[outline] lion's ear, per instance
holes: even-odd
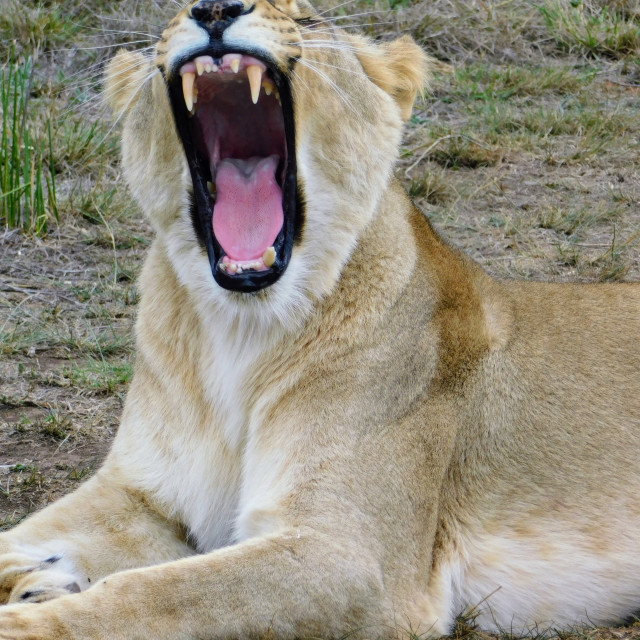
[[[148,78],[150,70],[150,64],[147,58],[140,53],[120,50],[107,66],[104,84],[104,98],[114,114],[118,117],[135,103],[140,87]]]
[[[365,71],[372,81],[394,98],[399,105],[402,116],[405,121],[410,117],[413,105],[417,94],[423,92],[427,87],[430,78],[431,60],[410,36],[404,36],[393,41],[379,45],[370,43],[359,42],[355,50]]]

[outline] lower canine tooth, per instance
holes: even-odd
[[[192,112],[194,101],[194,91],[195,73],[191,72],[187,72],[182,75],[183,94],[186,106],[188,111]]]
[[[276,253],[274,247],[270,247],[266,249],[262,257],[264,264],[267,268],[271,267],[274,263],[276,258]]]

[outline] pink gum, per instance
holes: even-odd
[[[265,73],[266,67],[263,62],[253,57],[235,53],[230,53],[223,56],[221,63],[218,67],[218,71],[227,73],[233,72],[230,66],[231,61],[235,59],[240,60],[238,71],[241,71],[252,65],[258,66]],[[181,77],[185,73],[197,73],[196,61],[205,64],[209,64],[216,66],[211,56],[200,56],[186,63],[181,66],[180,71]]]

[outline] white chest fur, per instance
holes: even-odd
[[[156,371],[157,376],[164,376],[165,405],[151,406],[131,394],[113,450],[112,461],[131,476],[131,483],[152,494],[175,517],[187,527],[199,551],[207,551],[233,542],[235,526],[239,508],[250,406],[251,373],[263,351],[257,340],[235,334],[224,335],[218,326],[209,333],[210,339],[203,345],[198,374],[204,391],[200,396],[205,406],[196,406],[180,387],[181,381],[173,377],[172,372]]]
[[[254,498],[256,485],[252,477],[267,479],[262,464],[247,453],[251,448],[250,432],[260,428],[265,396],[277,399],[277,393],[265,393],[264,375],[259,370],[268,359],[267,353],[279,352],[277,347],[288,330],[279,320],[283,315],[288,318],[298,317],[292,310],[285,315],[276,303],[280,297],[239,299],[223,289],[211,287],[211,272],[206,256],[193,248],[197,246],[192,228],[177,222],[172,233],[166,237],[168,253],[179,280],[184,284],[191,283],[189,301],[196,309],[199,326],[196,331],[187,325],[182,330],[198,337],[197,350],[188,354],[189,361],[172,372],[166,363],[157,361],[151,348],[148,359],[164,390],[166,409],[159,407],[135,406],[135,401],[128,401],[114,452],[128,461],[122,467],[135,469],[133,482],[156,496],[189,530],[198,550],[207,551],[233,542],[246,534],[247,528],[237,521],[246,521],[246,514],[260,508],[264,500]],[[194,399],[183,387],[193,375],[198,389]],[[286,275],[276,284],[287,289]],[[145,442],[146,451],[137,451],[140,442]],[[301,313],[305,306],[302,302],[294,307]],[[156,258],[163,261],[162,252]]]
[[[264,332],[239,330],[235,327],[210,327],[210,343],[202,355],[200,373],[207,400],[213,408],[216,424],[206,425],[200,430],[201,436],[188,443],[178,439],[171,444],[174,451],[175,477],[181,478],[179,485],[172,488],[169,500],[176,505],[182,520],[189,529],[200,551],[207,551],[230,543],[245,536],[245,527],[237,521],[245,521],[247,512],[261,507],[270,493],[264,482],[258,482],[258,497],[250,487],[257,488],[253,477],[259,477],[266,481],[262,467],[251,455],[250,431],[254,430],[262,412],[252,405],[252,396],[256,367],[264,354],[268,340]]]

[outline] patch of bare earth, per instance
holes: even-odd
[[[108,231],[103,227],[77,221],[63,226],[46,238],[40,239],[14,231],[5,231],[0,237],[0,527],[12,526],[30,512],[43,506],[72,489],[101,464],[116,430],[133,362],[132,333],[137,295],[134,282],[150,234],[144,223],[115,223]]]

